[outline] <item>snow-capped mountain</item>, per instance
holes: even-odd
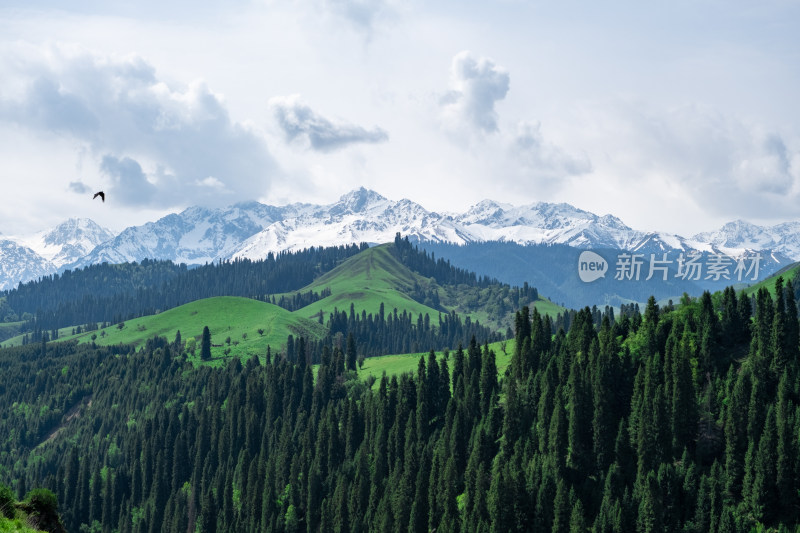
[[[737,248],[764,249],[770,249],[800,261],[800,221],[788,222],[769,227],[763,227],[740,220],[727,223],[717,231],[701,233],[694,236],[693,240],[700,242],[706,242],[715,246]]]
[[[28,281],[54,272],[56,268],[53,264],[42,257],[30,248],[23,246],[12,240],[6,239],[0,239],[0,290],[14,289],[20,281]]]
[[[474,241],[508,241],[523,244],[566,244],[580,248],[597,247],[630,249],[646,235],[630,228],[617,218],[611,215],[599,216],[564,203],[557,204],[540,202],[522,206],[515,206],[485,200],[470,208],[466,213],[452,217],[455,222],[469,229]]]
[[[112,233],[89,219],[77,218],[68,220],[52,228],[29,236],[17,237],[7,237],[0,242],[0,291],[15,287],[19,282],[23,282],[56,272],[64,265],[71,263],[91,252],[95,247],[113,237]]]
[[[114,238],[94,248],[91,252],[70,264],[70,269],[103,262],[116,263],[139,261],[145,258],[171,260],[177,263],[200,264],[228,257],[249,237],[270,225],[289,216],[296,216],[305,209],[312,207],[298,204],[281,207],[276,207],[250,202],[214,210],[201,207],[191,207],[178,214],[171,214],[155,222],[127,228]]]
[[[769,227],[762,227],[740,221],[727,224],[717,231],[698,234],[691,238],[665,233],[640,231],[629,227],[613,215],[600,216],[563,203],[539,203],[517,206],[484,200],[463,213],[446,214],[430,211],[408,199],[390,200],[371,190],[360,188],[344,195],[336,202],[326,205],[296,204],[275,207],[250,201],[221,209],[192,207],[140,226],[129,227],[116,236],[87,219],[74,219],[28,238],[6,238],[0,262],[0,287],[7,288],[36,277],[66,269],[104,262],[115,263],[163,258],[179,263],[195,264],[235,258],[261,259],[271,252],[359,242],[374,244],[392,241],[397,231],[414,241],[465,244],[473,242],[502,241],[523,244],[563,244],[582,249],[614,249],[646,254],[654,253],[699,251],[737,256],[749,251],[767,252],[776,266],[800,259],[800,222],[791,222]]]
[[[362,188],[342,196],[339,201],[328,206],[320,206],[300,212],[296,215],[274,223],[247,239],[230,254],[230,258],[244,258],[255,259],[264,258],[269,251],[295,250],[316,246],[326,246],[357,242],[376,244],[393,240],[397,231],[413,240],[441,242],[454,242],[463,243],[475,239],[446,216],[425,210],[422,206],[406,199],[394,202],[374,192]]]
[[[57,268],[74,262],[88,254],[99,245],[113,238],[114,234],[107,229],[100,226],[90,219],[82,218],[72,218],[49,230],[39,232],[28,238],[21,238],[17,241],[26,245],[42,257],[54,264]]]

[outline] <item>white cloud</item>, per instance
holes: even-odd
[[[198,184],[204,187],[207,187],[219,190],[224,190],[225,186],[221,181],[216,178],[212,176],[209,176],[201,180],[199,180]]]
[[[85,184],[79,181],[69,182],[68,189],[72,192],[78,194],[87,194],[91,192],[91,189]]]
[[[798,168],[792,169],[792,159],[796,159],[800,156],[800,152],[790,153],[783,138],[775,133],[765,133],[758,132],[754,137],[748,151],[743,154],[733,170],[733,174],[741,185],[745,188],[754,188],[759,192],[781,195],[791,194],[798,179]]]
[[[17,84],[21,79],[24,90],[13,94],[0,96],[0,119],[15,123],[45,136],[67,137],[85,145],[110,183],[107,192],[120,203],[133,206],[148,205],[161,208],[193,204],[220,205],[243,199],[255,199],[267,192],[277,168],[263,138],[246,126],[231,119],[223,99],[211,91],[203,81],[196,81],[185,87],[176,87],[158,78],[155,69],[141,57],[109,57],[55,45],[41,48],[15,73]],[[210,175],[223,183],[227,194],[211,191],[197,182]]]
[[[792,135],[746,121],[708,106],[690,105],[664,110],[638,103],[621,103],[588,106],[581,111],[584,121],[573,128],[580,143],[588,147],[595,165],[595,176],[605,182],[607,189],[626,202],[645,205],[659,199],[652,209],[660,210],[664,218],[676,213],[689,222],[699,216],[723,221],[738,218],[768,220],[783,217],[797,217],[800,192],[800,139]],[[649,191],[650,197],[642,196]]]
[[[556,179],[571,176],[590,173],[592,169],[591,162],[585,154],[572,155],[565,150],[543,138],[540,124],[522,121],[517,124],[517,129],[510,143],[511,151],[528,171],[538,174],[542,177]]]
[[[486,173],[493,176],[493,182],[518,191],[535,189],[538,193],[555,193],[566,185],[566,178],[589,173],[593,168],[586,153],[573,154],[543,136],[541,123],[524,120],[510,121],[502,119],[495,106],[505,99],[510,90],[510,73],[490,59],[476,56],[468,51],[462,51],[454,57],[451,64],[451,90],[440,99],[442,125],[450,138],[467,150],[472,156],[481,160],[481,165]]]
[[[324,0],[324,5],[333,13],[343,18],[349,22],[358,30],[365,33],[368,38],[371,37],[375,24],[382,18],[390,16],[394,11],[386,0]]]
[[[157,188],[149,182],[139,163],[131,158],[125,157],[121,159],[110,155],[106,155],[102,158],[101,171],[110,178],[112,184],[107,195],[119,203],[134,206],[141,206],[152,205],[158,194]]]
[[[671,4],[655,10],[630,1],[612,5],[580,4],[581,18],[572,4],[512,1],[462,4],[392,0],[246,0],[233,6],[210,1],[132,4],[9,0],[0,9],[0,178],[11,201],[0,213],[0,230],[40,229],[71,216],[89,216],[118,228],[145,221],[145,207],[116,209],[126,195],[109,187],[135,182],[137,165],[151,188],[153,217],[164,215],[167,204],[221,204],[252,196],[273,202],[331,201],[347,190],[363,184],[391,197],[407,196],[438,210],[457,210],[486,197],[510,202],[563,201],[600,213],[612,212],[637,227],[693,233],[739,217],[797,218],[800,159],[800,108],[794,104],[800,81],[796,24],[800,7],[796,2],[753,2]],[[301,92],[315,116],[331,124],[298,121],[295,139],[289,144],[265,98]],[[373,134],[377,126],[391,133],[391,141],[369,146],[340,143],[338,126],[352,126]],[[107,204],[89,203],[70,182],[111,193]],[[260,132],[246,125],[264,126],[269,152]],[[277,159],[284,179],[273,179]],[[468,47],[476,54],[453,54]]]
[[[302,102],[297,94],[286,97],[277,97],[270,99],[269,105],[279,126],[288,142],[303,139],[312,150],[323,152],[329,152],[359,143],[380,143],[388,140],[388,133],[381,128],[375,127],[369,130],[360,126],[341,121],[334,122],[321,115]]]
[[[462,51],[453,58],[451,65],[451,90],[441,100],[442,114],[446,127],[456,132],[466,128],[481,133],[495,133],[498,129],[498,117],[495,107],[496,102],[503,100],[509,91],[510,81],[509,73],[490,59],[483,57],[477,57],[468,51]]]

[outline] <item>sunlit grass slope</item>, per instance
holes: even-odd
[[[401,314],[404,309],[414,315],[429,313],[433,318],[440,312],[424,305],[407,296],[418,279],[416,274],[396,260],[389,251],[386,244],[366,250],[349,259],[334,269],[319,278],[299,292],[315,291],[319,292],[329,287],[331,295],[297,311],[296,314],[309,318],[318,316],[320,311],[324,311],[325,317],[336,308],[348,311],[352,302],[357,313],[364,309],[367,313],[377,314],[382,302],[387,315],[396,308]]]
[[[384,372],[390,377],[408,372],[416,372],[420,357],[424,356],[427,361],[428,352],[399,354],[366,358],[362,367],[358,370],[358,374],[361,379],[366,380],[371,376],[379,380]],[[511,339],[506,341],[489,344],[489,349],[495,353],[498,376],[502,377],[510,363],[515,348],[515,341]],[[448,364],[452,366],[453,358],[456,348],[450,350]],[[437,360],[441,360],[444,355],[443,351],[436,351]],[[505,353],[502,349],[505,342]],[[374,386],[377,387],[377,380]]]
[[[26,524],[25,520],[20,518],[8,519],[0,514],[0,533],[44,533],[39,530],[33,529]]]
[[[541,315],[547,315],[554,319],[558,314],[566,312],[566,308],[559,305],[542,296],[539,296],[539,299],[534,303],[533,307],[538,310]]]
[[[775,285],[778,278],[782,277],[785,284],[789,279],[796,285],[798,281],[797,276],[800,271],[800,263],[794,263],[779,271],[767,278],[743,290],[743,294],[749,295],[757,293],[760,288],[765,287],[774,298],[775,295]]]
[[[289,334],[316,337],[324,336],[324,327],[314,322],[295,315],[275,305],[241,297],[215,297],[200,300],[157,314],[127,321],[120,325],[113,325],[103,330],[76,335],[80,342],[91,342],[91,336],[96,335],[95,342],[100,345],[127,344],[141,345],[156,335],[165,337],[171,342],[179,329],[184,342],[196,337],[197,353],[200,349],[200,339],[204,326],[208,326],[211,334],[212,346],[212,357],[222,357],[225,350],[230,349],[230,356],[248,357],[254,354],[264,356],[268,344],[276,351],[284,345]],[[230,336],[230,345],[226,340]]]

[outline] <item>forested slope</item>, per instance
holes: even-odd
[[[346,365],[346,355],[336,346],[322,347],[322,363],[314,380],[302,340],[291,362],[276,353],[268,360],[232,361],[226,368],[192,367],[183,361],[182,346],[155,339],[141,351],[69,343],[28,346],[0,351],[0,433],[0,478],[21,493],[29,486],[47,486],[58,495],[68,531],[79,531],[82,523],[103,531],[547,531],[748,531],[753,528],[795,530],[798,524],[800,465],[800,398],[798,388],[798,320],[793,288],[779,285],[774,298],[765,290],[758,292],[755,309],[727,289],[716,306],[710,295],[665,312],[650,301],[641,320],[603,318],[598,328],[588,308],[576,314],[569,332],[550,335],[540,314],[523,309],[517,317],[515,351],[505,376],[497,376],[494,354],[474,343],[444,359],[421,358],[417,372],[382,380],[376,390],[368,389]]]
[[[191,269],[165,261],[145,260],[141,262],[116,265],[102,264],[50,276],[21,285],[16,289],[3,293],[5,304],[21,318],[27,314],[31,318],[23,329],[30,331],[47,331],[56,328],[102,322],[113,323],[162,311],[196,300],[216,296],[240,296],[265,300],[268,295],[296,290],[310,283],[320,274],[328,271],[341,262],[367,248],[366,244],[323,248],[315,248],[269,256],[261,261],[240,260],[210,264]],[[320,295],[309,295],[311,301]]]

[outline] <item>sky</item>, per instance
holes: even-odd
[[[87,217],[117,232],[193,205],[220,207],[251,200],[276,205],[298,202],[329,204],[361,185],[394,200],[409,198],[430,210],[460,212],[486,198],[517,205],[541,202],[568,203],[599,215],[614,214],[635,229],[665,231],[690,236],[739,218],[764,225],[800,219],[800,45],[796,33],[800,12],[798,0],[676,0],[672,2],[608,1],[235,0],[231,1],[2,0],[0,14],[0,234],[34,233],[73,217]],[[106,203],[90,199],[96,190],[106,191]]]

